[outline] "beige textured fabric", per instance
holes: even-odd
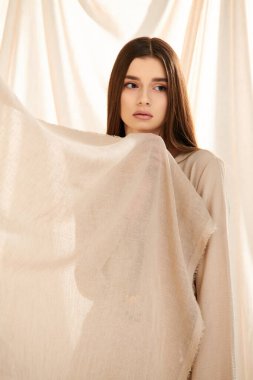
[[[196,288],[197,298],[204,321],[205,331],[201,342],[199,352],[193,370],[192,379],[217,380],[227,380],[234,379],[235,374],[234,365],[234,317],[232,307],[232,297],[230,271],[229,258],[226,196],[224,186],[224,176],[223,163],[220,159],[210,152],[205,150],[201,150],[190,154],[181,154],[176,159],[179,165],[203,199],[209,212],[216,224],[216,230],[209,242],[204,256],[198,268],[196,279]]]
[[[194,273],[203,254],[208,240],[214,229],[214,224],[201,198],[168,152],[161,138],[152,134],[132,134],[123,139],[94,133],[76,131],[37,121],[28,114],[3,85],[1,89],[0,182],[0,231],[1,266],[0,281],[0,379],[18,380],[81,379],[87,380],[132,379],[186,380],[198,348],[203,326],[201,314],[192,287]]]
[[[144,0],[140,1],[96,0],[89,1],[81,0],[0,0],[0,74],[35,117],[49,122],[87,131],[104,133],[106,128],[106,89],[112,65],[121,47],[132,38],[143,35],[156,36],[165,39],[176,51],[181,59],[186,77],[195,122],[198,141],[201,146],[218,154],[225,161],[230,201],[230,260],[232,277],[235,318],[236,363],[238,380],[253,380],[253,299],[253,236],[252,232],[253,218],[252,185],[253,139],[253,4],[252,0],[223,1],[199,0]]]

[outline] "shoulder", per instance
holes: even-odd
[[[183,170],[183,171],[188,170],[188,171],[192,170],[196,170],[200,173],[199,174],[203,172],[203,171],[210,170],[210,171],[214,170],[223,171],[224,165],[224,163],[222,159],[210,151],[208,150],[203,149],[199,149],[193,152],[179,154],[175,159],[178,164]]]
[[[219,165],[223,166],[223,161],[211,151],[204,149],[199,149],[197,150],[192,152],[179,154],[175,159],[177,163],[181,166],[188,164],[189,165],[197,165],[201,168],[205,168],[206,166]]]
[[[203,149],[199,149],[193,152],[180,154],[175,159],[177,163],[188,178],[192,183],[197,191],[202,193],[204,187],[208,186],[210,189],[219,184],[221,185],[223,181],[224,173],[224,165],[223,160],[210,151]]]

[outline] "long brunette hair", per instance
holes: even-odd
[[[160,135],[163,139],[168,150],[175,152],[189,152],[198,149],[194,131],[194,126],[191,114],[185,81],[180,65],[179,60],[175,52],[166,42],[159,38],[139,37],[128,42],[120,51],[113,66],[109,82],[107,105],[107,134],[125,137],[125,131],[124,124],[120,116],[120,100],[126,74],[133,59],[143,57],[151,57],[158,58],[164,66],[167,75],[168,83],[168,106],[164,122],[161,128]]]

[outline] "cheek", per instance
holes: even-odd
[[[127,110],[129,106],[129,98],[126,93],[123,92],[121,96],[120,107],[120,114],[124,114]]]
[[[168,105],[168,101],[167,96],[166,96],[163,101],[163,107],[162,105],[163,111],[164,116],[165,116],[167,111]]]
[[[167,110],[168,104],[167,97],[162,97],[158,99],[157,98],[156,104],[156,108],[158,112],[162,115],[165,115]]]
[[[120,105],[120,116],[122,116],[122,112],[124,112],[124,99],[122,95],[121,94]]]

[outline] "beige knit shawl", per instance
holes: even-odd
[[[14,380],[177,380],[186,379],[196,355],[202,332],[202,320],[192,286],[194,273],[214,228],[213,223],[201,199],[166,149],[162,139],[152,134],[130,134],[124,139],[105,135],[78,131],[41,122],[33,118],[1,84],[0,111],[1,128],[0,141],[0,378]]]

